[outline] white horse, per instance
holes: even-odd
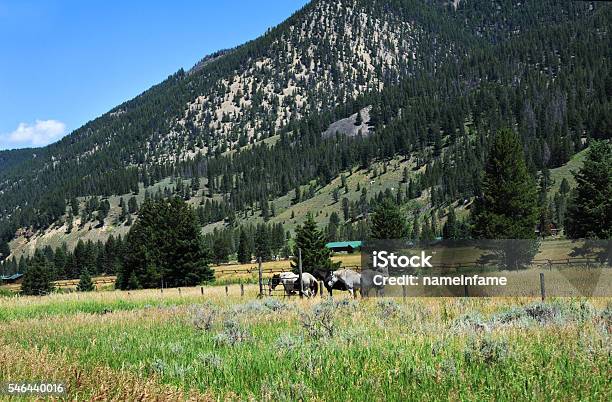
[[[361,289],[361,274],[349,269],[341,269],[333,272],[330,279],[328,283],[329,287],[333,287],[338,281],[342,281],[346,285],[347,289],[353,297],[356,297],[355,290],[357,289]]]
[[[301,287],[299,281],[299,275],[294,283],[294,287],[298,292],[303,291],[306,297],[313,297],[317,295],[319,286],[318,281],[313,275],[307,272],[303,272],[301,281],[302,281]]]
[[[295,292],[299,293],[303,291],[304,295],[308,297],[316,296],[318,291],[318,280],[311,274],[306,272],[302,273],[301,287],[299,281],[299,275],[292,272],[284,272],[282,273],[273,275],[269,282],[269,294],[280,284],[282,284],[285,291],[285,296],[290,296],[295,294]]]
[[[295,288],[295,283],[298,279],[298,275],[291,272],[281,272],[283,273],[273,275],[269,282],[269,294],[271,295],[273,290],[280,284],[282,284],[285,292],[285,296],[290,296],[294,294]]]

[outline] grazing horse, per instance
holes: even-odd
[[[349,269],[341,269],[333,272],[329,281],[328,285],[333,288],[334,285],[339,281],[343,281],[347,288],[347,289],[353,297],[356,297],[355,290],[357,289],[361,289],[361,274]]]
[[[360,282],[361,288],[361,293],[362,297],[368,297],[371,289],[375,289],[376,296],[384,295],[384,285],[378,285],[374,283],[374,277],[376,276],[389,277],[388,269],[384,269],[382,272],[368,269],[366,269],[361,272],[361,278]]]
[[[303,272],[301,280],[302,280],[302,286],[300,286],[299,279],[299,275],[294,283],[294,287],[296,291],[300,292],[300,290],[303,290],[306,297],[313,297],[317,295],[319,286],[316,277],[311,274],[307,272]]]
[[[269,294],[271,295],[272,291],[280,284],[282,284],[285,291],[285,296],[290,296],[300,292],[303,289],[305,296],[309,297],[316,296],[318,292],[318,281],[314,276],[306,272],[302,273],[302,286],[300,286],[299,279],[299,275],[292,272],[285,272],[273,275],[269,282]]]
[[[280,284],[282,284],[285,291],[285,296],[290,296],[294,294],[295,288],[295,283],[298,279],[298,275],[291,272],[284,272],[273,275],[269,282],[269,294],[271,295],[273,290]]]
[[[329,284],[331,280],[333,272],[331,271],[319,268],[314,268],[313,274],[316,278],[322,281],[330,296],[334,295],[333,294],[333,290],[349,291],[347,285],[341,280],[337,280],[331,287]]]

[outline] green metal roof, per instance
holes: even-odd
[[[19,278],[24,275],[20,273],[18,273],[8,276],[0,276],[0,280],[14,280]]]
[[[362,246],[362,241],[343,241],[341,242],[331,242],[326,244],[327,249],[328,248],[347,248],[349,247],[354,248],[358,248]]]

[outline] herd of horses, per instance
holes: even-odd
[[[383,272],[366,269],[359,272],[350,269],[328,270],[316,268],[311,272],[303,272],[301,276],[301,284],[299,275],[293,272],[285,272],[274,274],[268,283],[269,296],[279,285],[283,286],[285,296],[291,296],[296,294],[300,294],[306,297],[313,297],[324,290],[319,288],[319,281],[321,281],[331,297],[334,290],[343,291],[348,291],[353,297],[357,297],[357,291],[359,291],[362,297],[368,297],[371,290],[375,291],[377,296],[383,295],[383,286],[375,284],[374,277],[377,275],[388,276],[388,271]]]

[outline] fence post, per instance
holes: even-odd
[[[466,283],[464,286],[464,297],[469,297],[469,293],[468,286]]]
[[[263,277],[261,257],[258,257],[258,272],[259,292],[259,296],[257,297],[262,298],[263,296]]]
[[[225,289],[226,296],[228,296],[228,287],[226,284]]]
[[[299,292],[300,298],[303,298],[303,291],[302,274],[303,270],[302,265],[302,261],[301,248],[298,248],[298,265],[299,271],[298,278],[299,288]]]
[[[545,283],[544,274],[542,271],[540,274],[540,282],[541,300],[544,301],[545,299]]]
[[[241,283],[240,286],[241,297],[245,296],[244,295],[244,284]]]
[[[204,290],[202,285],[200,288],[201,292],[201,296],[202,295],[204,294]]]
[[[180,296],[181,294],[181,288],[178,288],[178,292]]]
[[[402,286],[402,292],[403,300],[406,301],[407,295],[407,288],[405,284],[403,285]]]

